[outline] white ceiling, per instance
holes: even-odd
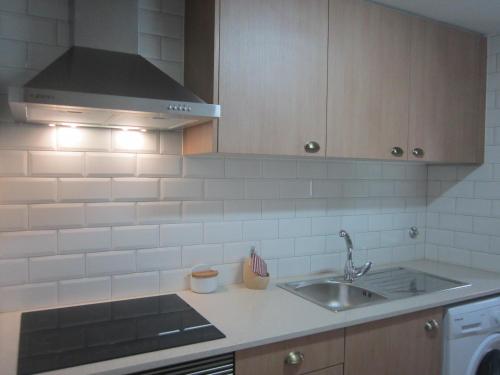
[[[439,20],[488,35],[500,34],[500,0],[374,0],[377,2],[424,16]]]

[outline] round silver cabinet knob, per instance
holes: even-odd
[[[308,153],[317,153],[320,149],[320,144],[314,141],[309,141],[311,142],[306,143],[304,147],[305,151]]]
[[[400,157],[403,156],[404,152],[402,148],[398,146],[396,146],[391,149],[391,154],[396,157]]]
[[[290,365],[299,365],[303,362],[304,358],[304,354],[303,353],[299,351],[295,351],[295,352],[289,352],[285,358],[285,364]]]
[[[412,152],[413,155],[418,158],[422,158],[424,155],[425,154],[423,149],[421,148],[414,148]]]
[[[427,332],[431,332],[436,330],[439,329],[439,322],[434,319],[430,319],[432,320],[429,320],[425,323],[424,328]]]

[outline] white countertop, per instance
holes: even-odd
[[[333,312],[305,300],[272,284],[267,290],[261,291],[250,290],[241,285],[230,286],[213,294],[201,295],[186,290],[177,294],[225,334],[227,338],[153,352],[44,373],[54,375],[124,374],[229,352],[260,345],[345,327],[434,307],[453,304],[467,300],[500,293],[500,274],[428,261],[413,261],[399,264],[400,265],[464,282],[470,283],[471,286],[383,303],[342,312]],[[16,375],[16,370],[20,320],[20,312],[0,314],[0,367],[2,375]]]

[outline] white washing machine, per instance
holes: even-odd
[[[443,375],[500,375],[500,297],[496,297],[450,308],[446,312],[444,320],[444,350]]]

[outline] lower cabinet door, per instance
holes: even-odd
[[[311,372],[306,374],[307,375],[343,375],[343,366],[341,365],[337,365],[339,366],[335,366],[320,370]]]
[[[249,349],[236,352],[236,375],[299,375],[309,373],[316,375],[342,375],[342,366],[338,367],[328,368],[340,364],[344,361],[344,330],[338,330],[305,337]]]
[[[345,354],[344,375],[441,375],[442,348],[442,331],[441,327],[443,312],[442,308],[438,308],[347,328],[345,339]]]

